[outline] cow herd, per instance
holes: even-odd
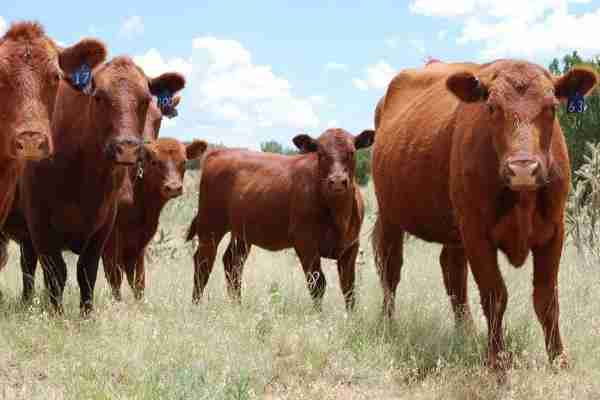
[[[100,259],[116,300],[121,299],[121,285],[124,272],[137,300],[143,297],[145,285],[144,250],[156,232],[160,214],[167,201],[181,195],[186,161],[204,157],[197,215],[192,219],[186,239],[199,238],[194,258],[193,302],[200,301],[214,264],[219,243],[230,232],[230,241],[222,258],[229,297],[240,302],[243,265],[253,245],[272,251],[293,248],[298,256],[315,306],[319,309],[326,285],[320,258],[337,260],[340,285],[348,312],[355,306],[355,266],[364,211],[362,196],[354,181],[355,151],[373,145],[372,173],[379,210],[372,237],[376,265],[383,291],[383,315],[392,318],[403,258],[404,233],[442,245],[440,263],[444,282],[458,326],[474,327],[466,292],[469,266],[479,290],[482,308],[488,324],[488,364],[497,369],[504,365],[503,319],[508,296],[498,264],[498,251],[503,252],[512,266],[521,267],[531,252],[533,256],[533,299],[535,312],[542,326],[549,359],[562,367],[569,365],[559,329],[558,273],[564,238],[564,211],[570,183],[570,167],[565,140],[556,115],[558,105],[580,100],[595,88],[599,76],[591,69],[577,66],[558,78],[536,64],[515,60],[500,60],[486,64],[432,62],[421,68],[402,71],[392,80],[375,110],[375,130],[366,130],[355,136],[342,129],[329,129],[316,138],[301,133],[292,140],[301,154],[288,156],[235,149],[211,149],[200,139],[186,145],[174,139],[158,137],[162,118],[176,116],[180,97],[175,95],[186,85],[184,76],[172,71],[151,79],[126,55],[107,60],[106,46],[96,39],[85,39],[67,49],[57,45],[37,23],[14,23],[0,40],[0,244],[0,270],[6,264],[8,239],[20,243],[24,303],[32,300],[36,266],[40,261],[52,308],[60,314],[68,269],[61,253],[67,249],[78,254],[77,275],[83,316],[93,311],[93,295]]]

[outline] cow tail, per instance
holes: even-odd
[[[379,273],[382,270],[385,257],[385,247],[383,229],[381,218],[381,216],[379,213],[376,218],[375,224],[372,231],[371,238],[371,242],[372,246],[375,265]]]
[[[193,219],[188,229],[186,236],[186,241],[191,241],[197,234],[197,229],[198,215],[196,215]]]

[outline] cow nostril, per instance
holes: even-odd
[[[348,187],[348,179],[346,178],[345,177],[342,181],[342,183],[344,187]]]
[[[16,145],[17,150],[23,150],[24,148],[23,144],[19,141],[18,142],[17,140]]]

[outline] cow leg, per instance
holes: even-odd
[[[468,266],[466,256],[463,248],[452,247],[444,246],[440,255],[440,264],[442,268],[443,278],[446,290],[449,297],[454,314],[457,328],[464,328],[468,331],[474,331],[475,327],[468,302]]]
[[[137,257],[134,263],[129,263],[125,266],[128,282],[136,300],[140,300],[144,297],[145,285],[145,253],[142,251]]]
[[[250,250],[251,246],[244,241],[238,238],[233,238],[233,235],[223,257],[223,261],[227,286],[228,296],[237,303],[241,303],[241,288],[243,269],[244,265]]]
[[[100,258],[108,238],[113,228],[113,223],[107,223],[89,239],[77,262],[77,279],[80,290],[80,312],[83,317],[88,316],[93,310],[93,304],[94,290],[96,282]],[[114,215],[112,220],[114,223]]]
[[[404,232],[384,222],[381,216],[378,216],[374,229],[373,236],[373,248],[377,270],[383,290],[383,314],[385,317],[392,318],[395,310],[395,297],[396,289],[401,277],[401,271],[403,263],[403,240]]]
[[[39,256],[43,268],[44,276],[44,281],[49,294],[51,304],[56,312],[60,315],[64,314],[63,305],[63,294],[67,276],[67,271],[66,264],[60,251],[57,251],[52,254],[42,255]]]
[[[200,236],[199,239],[198,247],[194,255],[194,277],[193,300],[194,303],[198,303],[201,299],[213,267],[217,251],[218,245],[221,240],[223,235],[211,235],[209,236]]]
[[[355,278],[356,258],[358,254],[359,244],[357,243],[349,248],[337,261],[338,273],[340,285],[345,302],[346,311],[350,312],[353,311],[356,302],[355,289]]]
[[[542,326],[545,337],[545,343],[547,352],[550,362],[557,360],[560,367],[568,367],[568,359],[564,350],[559,325],[558,273],[564,238],[564,232],[561,227],[553,239],[548,244],[533,249],[534,264],[533,291],[533,301],[536,314]]]
[[[35,289],[35,274],[38,258],[32,242],[30,240],[26,240],[20,244],[20,261],[22,272],[23,288],[22,301],[25,305],[31,303]]]
[[[326,288],[326,279],[321,267],[320,255],[317,247],[311,243],[309,244],[301,244],[296,246],[296,252],[300,260],[306,278],[308,290],[313,300],[315,309],[320,311],[322,307],[322,301]]]
[[[482,232],[465,230],[463,233],[465,249],[472,273],[479,289],[481,302],[484,314],[487,320],[488,332],[488,365],[494,369],[502,369],[506,367],[500,358],[501,354],[504,350],[503,329],[503,318],[508,298],[507,290],[498,265],[497,250]]]
[[[123,276],[123,273],[116,260],[116,257],[112,257],[112,255],[105,252],[102,258],[105,276],[111,287],[112,295],[115,301],[121,301],[122,299],[121,288]]]

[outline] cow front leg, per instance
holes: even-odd
[[[565,352],[562,341],[559,324],[558,273],[564,238],[564,230],[561,226],[558,230],[554,238],[546,244],[532,249],[534,260],[533,289],[533,298],[534,308],[539,321],[541,323],[545,338],[545,343],[548,356],[551,363],[557,363],[559,367],[565,368],[569,365],[568,358]]]

